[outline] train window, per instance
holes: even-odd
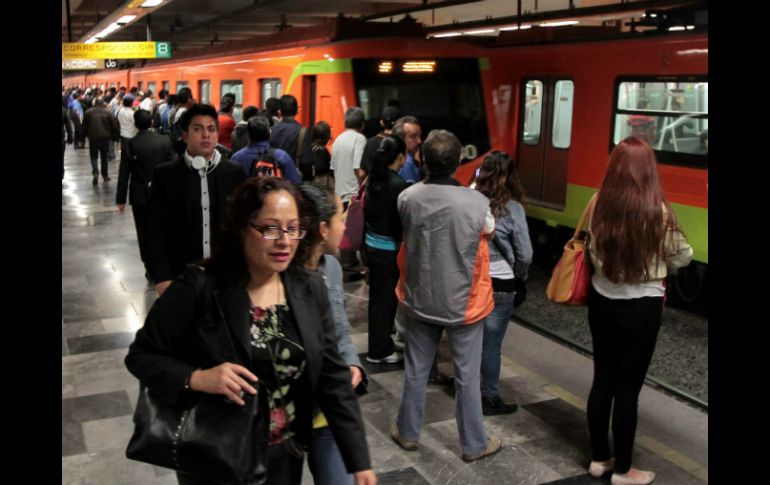
[[[170,81],[162,81],[163,89],[165,89],[169,94],[171,91],[171,85]]]
[[[243,101],[243,82],[240,80],[232,80],[228,81],[221,81],[220,98],[228,93],[234,94],[236,98],[236,104],[234,109],[232,115],[236,122],[241,122]]]
[[[199,102],[203,104],[210,104],[210,84],[211,84],[209,80],[200,80],[199,83]]]
[[[528,80],[525,85],[526,93],[526,103],[524,107],[524,122],[523,143],[530,145],[536,145],[540,143],[541,121],[543,102],[543,82],[539,80]]]
[[[375,135],[379,129],[379,122],[382,111],[389,101],[397,100],[403,111],[420,119],[422,133],[426,135],[433,129],[445,129],[455,134],[463,145],[472,144],[476,146],[478,153],[485,153],[490,147],[478,63],[478,59],[432,59],[421,64],[431,68],[417,71],[407,69],[405,59],[389,59],[396,68],[388,70],[380,69],[384,59],[353,59],[353,72],[358,105],[364,110],[366,117],[364,135],[368,137]]]
[[[566,149],[570,147],[571,137],[572,117],[572,113],[574,94],[574,83],[569,80],[560,80],[555,83],[552,141],[554,148]]]
[[[156,86],[156,82],[154,81],[152,81],[147,83],[147,90],[152,92],[154,96],[157,96]]]
[[[266,108],[266,100],[271,97],[281,98],[282,92],[282,84],[280,79],[274,78],[276,79],[264,79],[260,80],[260,86],[261,100],[260,104],[262,108]]]
[[[706,78],[689,76],[678,79],[669,77],[664,78],[649,78],[619,79],[616,88],[616,97],[613,134],[613,145],[630,136],[635,136],[648,142],[655,151],[659,163],[690,166],[706,168],[708,151],[708,82]]]
[[[137,84],[138,91],[143,91],[143,83],[142,81],[138,81],[138,86]]]
[[[180,89],[187,87],[189,88],[189,82],[187,81],[177,81],[176,84],[176,93],[178,93]]]

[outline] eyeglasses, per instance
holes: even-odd
[[[291,240],[300,240],[306,235],[306,231],[304,228],[297,226],[291,226],[285,229],[275,225],[258,226],[254,224],[250,223],[248,224],[255,230],[261,233],[263,239],[268,240],[277,240],[282,238],[284,233],[288,235]]]

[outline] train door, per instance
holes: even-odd
[[[550,76],[542,76],[523,79],[519,103],[521,112],[518,133],[518,169],[523,186],[529,200],[540,205],[556,209],[563,209],[565,205],[567,184],[567,161],[571,142],[572,112],[574,93],[574,84],[572,80]]]
[[[316,118],[316,75],[308,75],[303,77],[302,90],[302,100],[304,105],[301,110],[304,114],[303,118],[305,119],[305,126],[310,127],[314,126]]]

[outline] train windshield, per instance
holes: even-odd
[[[708,142],[708,79],[696,79],[689,77],[680,79],[623,79],[618,81],[615,109],[614,144],[618,143],[627,136],[635,136],[648,142],[656,152],[659,163],[666,163],[707,168]]]
[[[359,106],[363,109],[366,115],[365,135],[370,138],[379,132],[379,122],[382,111],[393,100],[397,101],[404,115],[412,115],[419,119],[424,139],[432,129],[445,129],[455,134],[463,145],[474,144],[480,154],[486,152],[490,147],[483,100],[478,59],[389,59],[353,59],[353,70]]]

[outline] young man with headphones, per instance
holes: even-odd
[[[183,272],[187,264],[197,262],[210,256],[212,247],[217,238],[227,198],[247,177],[239,166],[222,157],[216,149],[218,141],[218,115],[213,105],[195,104],[182,114],[182,136],[187,145],[186,151],[174,160],[157,166],[154,171],[150,191],[149,220],[148,268],[159,294],[163,293],[175,277]]]

